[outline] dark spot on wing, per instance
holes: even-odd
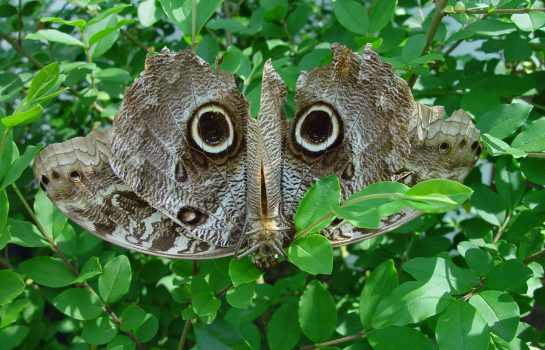
[[[175,179],[179,182],[185,182],[187,179],[187,171],[184,165],[180,162],[178,162],[175,167]]]
[[[51,174],[52,178],[56,180],[60,178],[60,174],[57,171],[53,170]]]
[[[206,220],[206,215],[198,209],[194,207],[189,206],[185,206],[180,208],[177,215],[177,219],[184,224],[193,226],[198,225],[202,223]]]

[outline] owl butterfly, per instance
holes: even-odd
[[[149,254],[177,258],[201,259],[255,253],[257,264],[268,267],[291,241],[295,233],[293,222],[296,206],[313,183],[327,175],[335,174],[340,178],[344,198],[378,181],[399,181],[409,185],[431,178],[447,178],[460,181],[470,172],[480,154],[479,134],[468,115],[461,110],[446,119],[443,107],[427,107],[415,102],[407,85],[368,45],[362,53],[355,53],[343,46],[334,44],[332,64],[301,74],[297,82],[295,98],[295,117],[289,120],[285,118],[286,87],[269,60],[264,66],[258,120],[249,117],[249,105],[237,88],[232,75],[209,65],[190,51],[172,53],[167,50],[147,59],[145,70],[126,91],[123,102],[110,130],[92,132],[87,136],[48,146],[35,158],[34,169],[36,179],[52,201],[72,220],[99,237],[118,245]],[[359,229],[344,221],[336,222],[321,232],[336,246],[357,242],[389,231],[415,218],[419,213],[409,208],[384,219],[377,230]]]

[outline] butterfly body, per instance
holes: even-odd
[[[284,112],[287,89],[270,61],[264,64],[259,114],[256,120],[249,116],[249,105],[237,88],[232,75],[210,66],[190,51],[175,53],[165,50],[147,60],[145,72],[127,89],[112,129],[105,132],[95,131],[84,137],[49,146],[37,156],[34,166],[35,176],[46,193],[63,212],[87,230],[111,242],[146,253],[179,258],[211,258],[235,254],[243,256],[254,252],[259,265],[269,267],[295,236],[294,216],[297,205],[307,190],[319,179],[328,175],[338,175],[345,198],[377,181],[398,181],[410,185],[429,178],[440,177],[461,181],[473,167],[480,153],[479,134],[468,115],[461,110],[445,120],[443,108],[424,106],[414,101],[406,83],[368,47],[360,54],[340,45],[332,45],[333,63],[300,75],[297,84],[295,98],[295,116],[288,121]],[[344,221],[337,222],[321,232],[336,245],[349,244],[387,232],[415,218],[419,213],[409,208],[385,218],[376,230],[359,229]]]

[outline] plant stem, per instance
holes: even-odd
[[[344,337],[329,341],[317,344],[300,347],[299,350],[308,350],[317,349],[323,347],[330,346],[350,341],[355,340],[361,339],[367,335],[365,332],[359,332],[359,333],[349,336]]]
[[[509,211],[503,223],[499,229],[492,242],[492,243],[496,243],[501,237],[511,218],[513,212]]]
[[[520,9],[495,9],[491,10],[485,9],[476,9],[452,10],[457,14],[463,13],[470,14],[517,14],[535,12],[545,12],[545,8],[522,8]],[[452,12],[447,13],[443,12],[444,15],[452,14]]]
[[[186,319],[184,326],[177,348],[177,350],[183,350],[184,348],[187,337],[188,334],[191,326],[191,321],[189,318],[187,321]]]
[[[2,39],[9,43],[15,50],[25,57],[35,66],[40,69],[44,67],[44,65],[31,54],[24,49],[16,40],[12,39],[9,35],[2,32],[0,32],[0,39]]]
[[[435,11],[431,21],[430,25],[426,34],[426,44],[424,48],[421,53],[421,56],[426,54],[430,48],[433,42],[433,40],[438,29],[442,19],[444,15],[443,10],[447,4],[448,0],[435,0]],[[417,75],[413,73],[408,80],[408,84],[411,89],[413,87],[417,79]]]
[[[127,31],[123,29],[121,29],[120,32],[132,42],[140,48],[145,51],[149,51],[149,48],[145,46],[142,42],[132,35]]]
[[[192,0],[192,11],[191,34],[191,49],[194,53],[195,52],[196,46],[196,10],[197,12],[196,5],[196,0]]]
[[[37,218],[34,212],[16,185],[17,184],[12,184],[11,186],[29,215],[35,223],[45,239],[47,240],[51,248],[54,252],[63,262],[72,273],[75,276],[79,276],[79,271],[70,262],[58,247],[58,246],[52,237]],[[87,282],[82,282],[81,285],[92,294],[94,294],[100,301],[104,310],[118,327],[121,327],[121,322],[118,316],[111,308]],[[140,343],[132,332],[128,331],[123,332],[130,338],[139,350],[145,350],[145,347]]]
[[[535,153],[537,152],[529,152],[531,153],[527,153],[528,158],[529,157],[544,158],[545,158],[545,152]]]
[[[523,260],[524,264],[528,264],[532,262],[536,261],[544,257],[545,257],[545,250],[543,250],[539,252],[532,255],[528,257]]]

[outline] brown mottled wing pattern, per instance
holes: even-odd
[[[154,255],[194,259],[226,256],[233,254],[233,249],[219,248],[194,237],[185,229],[138,197],[134,192],[115,175],[109,164],[110,151],[109,147],[110,137],[109,133],[95,130],[85,137],[78,137],[65,142],[51,145],[41,151],[34,161],[34,173],[42,188],[51,200],[70,218],[88,231],[105,240],[126,248]]]
[[[293,215],[296,206],[308,188],[321,177],[335,173],[340,178],[344,198],[375,182],[382,181],[400,181],[410,185],[426,179],[440,177],[461,181],[473,167],[480,151],[478,144],[478,134],[468,115],[459,111],[449,119],[443,121],[444,112],[441,107],[428,108],[415,102],[405,81],[395,76],[390,65],[383,62],[368,45],[362,53],[355,53],[344,46],[333,44],[333,62],[329,65],[301,74],[297,82],[295,119],[290,122],[282,180],[284,203],[287,215]],[[344,221],[335,224],[322,232],[337,246],[348,244],[373,237],[396,228],[421,214],[409,208],[384,219],[377,230],[359,229]],[[449,152],[441,152],[446,141],[449,145]],[[430,149],[439,153],[431,156]]]
[[[161,53],[147,59],[145,72],[126,90],[123,103],[114,121],[113,139],[111,145],[113,156],[110,160],[114,172],[133,189],[136,194],[191,232],[193,236],[216,246],[230,246],[238,242],[245,221],[246,163],[245,131],[249,113],[248,105],[243,96],[237,89],[232,75],[220,71],[216,72],[203,60],[189,50],[173,53],[165,49]]]

